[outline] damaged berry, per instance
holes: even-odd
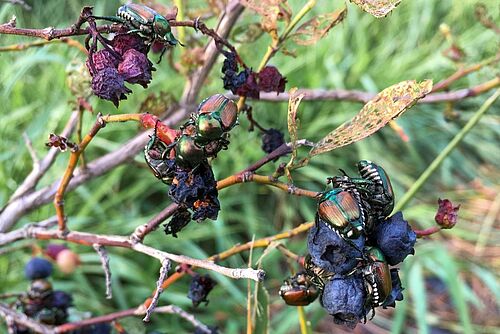
[[[151,62],[147,59],[146,55],[134,49],[129,49],[123,54],[123,58],[122,62],[118,66],[118,72],[124,79],[126,81],[133,84],[139,84],[146,89],[152,78],[151,72],[155,70]]]
[[[108,67],[98,72],[93,76],[92,81],[92,89],[95,95],[103,99],[110,100],[117,108],[119,105],[119,101],[122,100],[127,99],[126,94],[133,92],[125,86],[125,81],[123,77],[118,73],[117,69]]]
[[[209,301],[206,299],[210,291],[214,288],[217,283],[216,283],[208,274],[204,276],[200,275],[195,275],[192,279],[189,290],[188,294],[188,298],[192,300],[193,306],[196,307],[202,302],[208,303]]]
[[[272,128],[267,130],[266,131],[262,137],[262,150],[267,153],[270,153],[285,143],[284,136],[284,134],[280,131],[276,129]]]

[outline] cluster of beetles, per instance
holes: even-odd
[[[388,218],[394,207],[394,195],[389,177],[382,167],[370,161],[362,160],[357,165],[360,177],[350,177],[345,173],[328,179],[334,189],[323,192],[319,198],[315,223],[308,236],[308,254],[304,260],[304,270],[286,280],[280,288],[280,295],[288,305],[303,306],[311,303],[320,296],[321,305],[335,318],[333,322],[353,327],[371,312],[373,317],[375,307],[395,307],[395,300],[402,300],[402,289],[398,274],[398,269],[389,267],[402,262],[406,256],[413,253],[416,236],[399,212]]]

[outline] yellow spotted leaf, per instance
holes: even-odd
[[[347,15],[347,8],[343,8],[334,12],[316,16],[299,27],[292,37],[294,42],[299,45],[310,45],[314,44],[321,39],[326,36],[329,31],[335,26],[343,21]]]
[[[381,18],[386,16],[401,3],[402,0],[349,0],[355,4],[359,7],[364,11],[378,18]]]
[[[385,89],[368,102],[354,118],[349,121],[342,124],[317,143],[310,152],[310,156],[313,156],[330,151],[337,148],[345,146],[358,141],[371,135],[383,127],[389,122],[400,115],[416,103],[420,99],[427,95],[432,90],[432,80],[426,80],[420,83],[414,80],[408,80],[396,84]]]
[[[301,101],[305,95],[303,94],[296,94],[298,88],[292,88],[289,93],[290,99],[289,97],[288,114],[287,120],[288,126],[288,130],[293,148],[292,151],[293,156],[295,156],[295,147],[296,147],[295,143],[298,138],[298,130],[297,132],[298,124],[297,112]]]

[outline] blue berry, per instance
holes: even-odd
[[[27,279],[32,280],[39,279],[43,279],[48,277],[52,274],[53,268],[52,264],[48,260],[38,257],[34,257],[26,264],[25,269],[25,275]]]
[[[52,297],[52,307],[63,309],[66,309],[72,305],[73,300],[71,295],[63,291],[61,291],[57,290],[53,292]]]
[[[414,254],[414,247],[416,240],[416,235],[408,223],[403,217],[402,212],[396,212],[394,215],[377,225],[374,231],[373,236],[379,248],[384,254],[389,265],[395,265],[401,262],[410,254]]]

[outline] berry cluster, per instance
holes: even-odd
[[[72,297],[64,291],[53,290],[52,285],[47,278],[52,274],[53,270],[52,264],[48,260],[34,256],[25,266],[25,277],[31,281],[27,292],[17,299],[16,307],[32,319],[48,325],[59,325],[67,322],[68,313],[68,309],[72,304]],[[18,334],[31,333],[29,329],[18,324],[15,328],[14,332]]]
[[[126,99],[126,94],[133,92],[124,83],[138,84],[146,88],[152,79],[152,73],[155,69],[152,63],[147,57],[149,49],[145,39],[137,34],[117,34],[106,48],[95,52],[90,52],[86,64],[92,79],[92,89],[95,95],[103,99],[112,101],[117,108],[120,100]]]
[[[146,161],[156,177],[170,186],[169,195],[175,203],[179,204],[179,208],[165,228],[165,232],[174,236],[193,219],[199,221],[206,219],[216,219],[220,208],[215,178],[207,159],[216,157],[218,152],[227,148],[229,135],[229,131],[237,124],[237,116],[238,112],[236,104],[221,94],[217,94],[205,99],[199,106],[197,111],[182,127],[175,141],[167,146],[155,133],[151,138],[144,151]]]
[[[281,74],[276,67],[271,66],[267,66],[257,73],[248,68],[239,71],[236,53],[222,51],[225,58],[221,71],[224,75],[222,79],[223,83],[225,89],[230,89],[233,94],[258,99],[261,91],[266,92],[275,92],[279,93],[284,92],[287,80]]]
[[[395,307],[395,301],[403,299],[401,284],[397,269],[388,267],[402,262],[409,254],[413,254],[416,235],[400,212],[388,217],[394,206],[394,200],[391,183],[383,168],[369,161],[359,161],[358,166],[361,178],[352,178],[346,175],[330,178],[333,189],[322,194],[319,200],[315,226],[310,231],[308,237],[308,249],[310,255],[306,257],[303,272],[286,280],[279,293],[289,305],[307,305],[321,294],[321,304],[328,313],[332,315],[335,323],[354,327],[371,312],[373,317],[375,307]]]

